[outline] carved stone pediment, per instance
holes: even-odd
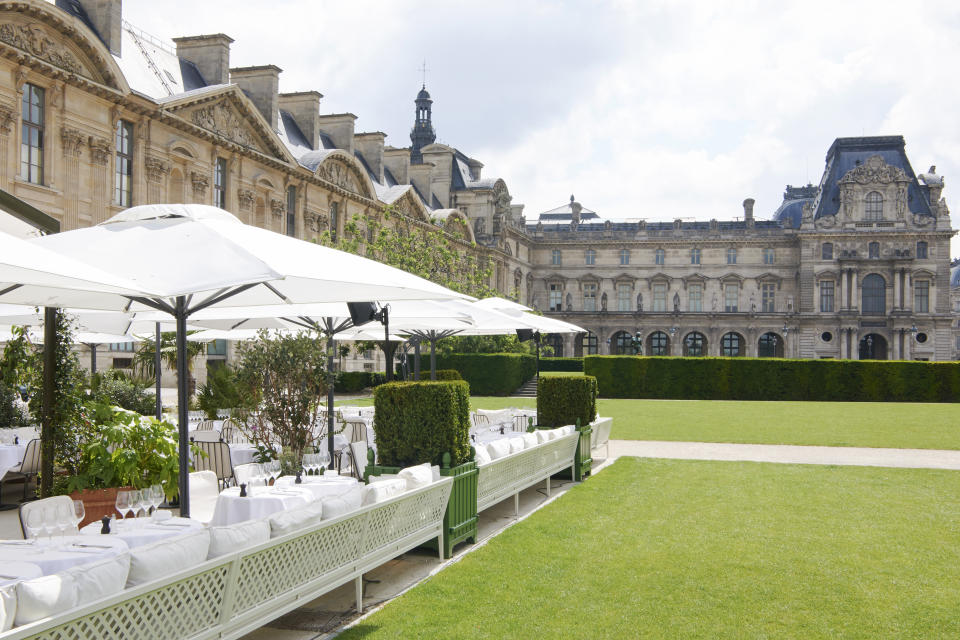
[[[245,120],[231,100],[225,99],[216,102],[203,105],[187,113],[184,117],[192,123],[204,129],[235,143],[263,152],[265,147],[259,136]]]
[[[93,78],[93,76],[79,60],[77,55],[59,41],[63,37],[51,33],[46,26],[35,22],[21,23],[7,22],[0,25],[0,42],[10,45],[52,65],[73,73]]]
[[[840,180],[840,184],[853,183],[864,185],[885,185],[897,182],[911,182],[902,169],[886,163],[880,155],[870,157],[863,163],[847,172]]]
[[[320,233],[327,230],[328,226],[328,219],[326,215],[308,211],[304,215],[304,221],[307,228],[311,231],[318,233]]]
[[[371,197],[364,180],[357,167],[340,158],[332,157],[326,160],[317,167],[316,172],[317,177],[345,190],[366,197]],[[406,210],[400,201],[395,205],[403,214],[422,220],[422,215],[413,215],[413,207],[408,205]]]

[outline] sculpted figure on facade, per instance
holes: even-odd
[[[638,293],[636,301],[637,307],[637,312],[642,314],[643,310],[643,297],[642,293]]]
[[[568,311],[572,311],[572,297],[571,293],[568,292],[566,295],[565,304],[565,310]]]
[[[273,216],[278,217],[282,216],[285,211],[285,204],[283,200],[274,198],[270,200],[271,211]]]
[[[608,293],[604,292],[601,297],[601,311],[607,311],[607,294]]]
[[[36,23],[24,24],[7,24],[0,25],[0,41],[24,51],[42,60],[60,68],[79,75],[83,74],[83,67],[72,53],[49,36],[43,27]]]
[[[903,219],[906,210],[907,196],[907,185],[902,183],[897,185],[896,202],[896,214],[898,219]]]
[[[676,314],[680,311],[680,297],[678,292],[675,292],[673,298],[673,309]]]
[[[254,141],[241,123],[240,119],[225,100],[196,110],[191,115],[191,121],[198,126],[208,130],[236,143],[253,148],[258,148]]]

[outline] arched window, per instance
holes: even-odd
[[[742,357],[744,354],[743,338],[739,334],[731,332],[724,335],[721,339],[721,355],[725,357]]]
[[[821,259],[826,260],[833,260],[833,244],[828,242],[822,244],[821,251]]]
[[[863,279],[862,288],[862,312],[865,314],[885,314],[885,302],[886,290],[885,279],[878,274],[869,274]]]
[[[564,343],[562,335],[558,334],[548,334],[546,337],[545,343],[552,350],[551,357],[563,357],[564,353]]]
[[[868,245],[868,257],[872,259],[876,259],[880,257],[880,244],[877,242],[870,242]]]
[[[667,334],[661,331],[657,331],[650,334],[647,339],[647,353],[651,356],[665,356],[669,355],[669,338]]]
[[[588,332],[583,335],[581,343],[583,355],[596,355],[598,352],[598,340],[597,335],[591,332]]]
[[[655,252],[655,265],[664,265],[665,261],[665,251],[662,249],[657,249]]]
[[[726,254],[726,258],[727,264],[737,264],[737,250],[734,248],[728,248]]]
[[[698,357],[706,355],[707,347],[707,341],[705,336],[698,332],[690,332],[684,339],[684,356],[691,357]]]
[[[759,339],[758,344],[758,357],[765,358],[775,358],[783,357],[783,339],[777,334],[773,332],[764,333]]]
[[[878,191],[872,191],[865,196],[865,209],[864,220],[883,220],[883,197]]]
[[[619,331],[613,337],[613,344],[614,348],[613,353],[616,355],[637,355],[637,350],[633,344],[633,336],[625,331]]]

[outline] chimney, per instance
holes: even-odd
[[[230,80],[245,92],[273,129],[278,130],[279,75],[283,70],[274,65],[256,66],[230,69]]]
[[[431,190],[437,197],[443,207],[450,207],[450,198],[453,164],[455,160],[453,149],[441,144],[431,144],[421,149],[423,162],[432,164],[437,167],[447,168],[435,173],[431,182]]]
[[[353,145],[354,131],[356,116],[350,113],[344,113],[342,114],[335,114],[321,115],[318,119],[320,130],[331,138],[336,148],[344,150],[348,152],[352,155],[354,150]]]
[[[428,207],[431,203],[431,175],[434,168],[434,164],[420,163],[409,165],[409,174],[410,182],[420,193],[426,201]]]
[[[279,94],[278,99],[279,110],[288,111],[310,144],[312,149],[320,148],[319,139],[320,128],[319,123],[319,105],[322,94],[316,91],[307,91],[305,92],[287,93]]]
[[[383,158],[385,169],[389,170],[398,184],[409,184],[410,153],[409,149],[389,147],[384,148]]]
[[[386,134],[382,132],[368,132],[354,135],[354,145],[356,149],[370,168],[379,183],[384,183],[384,151]]]
[[[468,158],[467,162],[470,169],[471,176],[472,180],[479,181],[481,178],[482,169],[484,165],[480,162],[472,158]]]
[[[755,200],[751,198],[748,198],[743,201],[744,216],[744,220],[748,222],[753,222],[753,209],[755,202]]]
[[[119,56],[121,52],[122,22],[122,0],[79,0],[79,3],[102,40],[110,51],[110,52]]]
[[[229,61],[230,45],[234,40],[223,33],[174,38],[178,57],[194,64],[206,82],[211,85],[229,83]]]

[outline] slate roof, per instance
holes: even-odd
[[[784,198],[779,208],[774,212],[773,220],[781,222],[785,227],[794,228],[799,228],[801,224],[803,207],[805,203],[813,203],[816,197],[819,188],[809,183],[808,185],[800,187],[794,187],[788,184],[784,193]]]
[[[951,288],[960,287],[960,258],[952,263],[950,283]]]

